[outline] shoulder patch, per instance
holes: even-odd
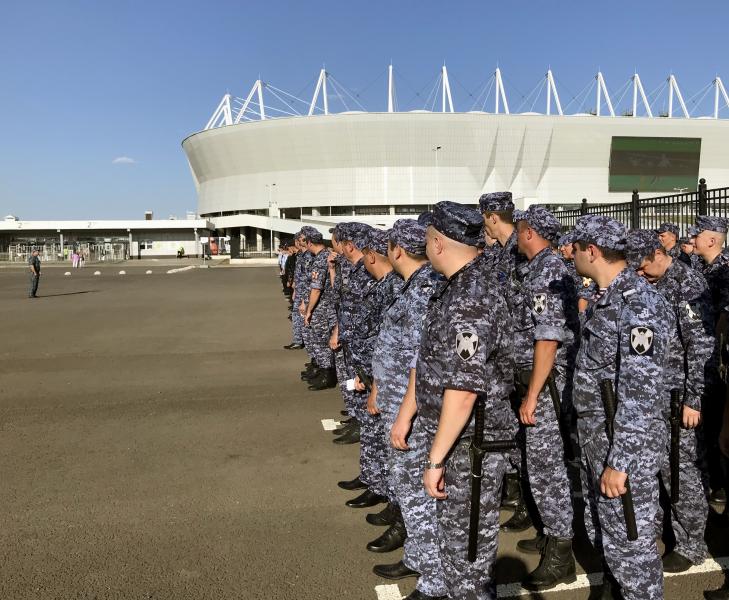
[[[687,315],[690,321],[697,321],[701,320],[701,312],[698,303],[692,306],[691,303],[687,302],[685,308]]]
[[[631,354],[645,356],[653,356],[653,351],[654,333],[653,329],[647,326],[636,326],[631,328],[630,333],[630,348]]]
[[[479,345],[479,339],[475,332],[466,330],[457,333],[456,338],[456,352],[462,360],[467,361],[471,359],[475,355]]]
[[[547,294],[542,293],[536,294],[533,298],[533,310],[535,314],[540,315],[544,313],[547,307]]]

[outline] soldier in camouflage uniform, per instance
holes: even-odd
[[[482,194],[479,200],[480,211],[483,215],[485,236],[496,241],[483,252],[506,298],[510,314],[513,313],[513,302],[517,295],[514,280],[512,276],[517,267],[526,263],[526,258],[518,252],[516,231],[513,222],[514,205],[510,191]],[[511,453],[505,481],[505,496],[501,507],[514,509],[514,515],[500,526],[508,531],[525,531],[532,523],[525,499],[526,482],[521,480],[520,474],[523,464],[523,455],[517,450]],[[518,403],[512,407],[517,411]]]
[[[470,500],[470,478],[471,468],[468,449],[474,426],[472,409],[479,394],[485,398],[485,440],[510,439],[516,430],[516,422],[508,398],[513,386],[513,362],[510,325],[507,306],[485,258],[477,252],[483,241],[481,216],[474,209],[451,202],[440,202],[433,208],[433,224],[427,228],[427,254],[434,269],[448,277],[438,288],[429,303],[417,364],[416,395],[418,413],[417,423],[424,429],[429,452],[423,479],[427,493],[438,500],[437,508],[441,559],[450,598],[476,600],[496,598],[493,568],[497,550],[499,505],[502,480],[507,467],[507,455],[499,453],[485,454],[482,471],[477,560],[471,564],[467,558]]]
[[[358,391],[367,393],[365,404],[356,407],[361,427],[360,456],[360,467],[362,475],[369,484],[370,490],[379,496],[397,504],[393,491],[388,487],[387,464],[387,447],[385,437],[384,425],[375,403],[376,388],[366,389],[365,379],[372,379],[372,362],[374,350],[385,310],[391,305],[402,286],[402,280],[392,267],[387,257],[388,231],[369,228],[364,244],[364,265],[375,283],[369,287],[357,307],[353,320],[354,336],[350,344],[352,362],[356,373],[355,386]],[[375,552],[387,552],[402,546],[406,536],[405,526],[398,518],[383,534],[367,545],[368,550]]]
[[[702,259],[703,271],[708,287],[716,321],[715,327],[718,343],[715,350],[718,365],[721,358],[720,349],[721,341],[729,338],[729,255],[724,248],[726,241],[728,224],[727,219],[716,216],[697,216],[696,223],[694,245],[696,254]],[[719,436],[723,419],[726,385],[718,371],[712,371],[708,399],[703,409],[710,483],[712,491],[711,500],[726,500],[726,493],[729,486],[729,465],[722,463],[722,455],[719,449]]]
[[[311,267],[313,260],[313,255],[307,246],[306,239],[306,235],[318,231],[311,226],[303,226],[298,235],[299,242],[304,251],[297,261],[296,270],[296,282],[294,308],[295,313],[299,315],[297,318],[298,322],[297,327],[300,327],[303,344],[314,368],[310,374],[315,375],[316,367],[314,356],[311,349],[310,330],[304,326],[304,318],[309,296],[311,280]]]
[[[612,598],[612,577],[625,600],[663,599],[663,573],[657,546],[655,526],[659,504],[659,484],[657,475],[665,458],[667,435],[663,412],[670,385],[670,351],[676,332],[676,321],[670,305],[654,288],[627,266],[625,260],[626,228],[621,224],[601,214],[581,217],[570,237],[575,242],[575,263],[578,273],[594,279],[599,289],[596,301],[587,311],[575,368],[573,396],[581,450],[581,476],[586,509],[584,522],[593,544],[603,557],[606,575],[601,597]],[[606,418],[599,388],[602,380],[611,381],[618,400],[612,444],[606,435]],[[638,533],[638,540],[629,542],[620,496],[625,493],[629,475]]]
[[[708,554],[704,538],[708,509],[700,466],[705,452],[701,422],[702,400],[705,394],[705,373],[710,371],[714,344],[712,308],[708,300],[706,281],[700,274],[684,263],[671,257],[661,244],[654,231],[636,230],[628,233],[626,254],[630,265],[655,286],[657,291],[670,303],[676,318],[680,343],[671,354],[672,372],[677,376],[674,386],[682,391],[682,427],[679,440],[679,499],[671,508],[671,521],[676,540],[676,547],[662,559],[664,572],[681,572],[702,563]],[[666,460],[661,470],[662,481],[670,495],[671,487],[670,465]],[[663,412],[667,421],[670,416],[670,407],[667,402]]]
[[[291,314],[292,316],[292,342],[283,348],[290,349],[300,349],[304,347],[304,343],[302,334],[303,324],[303,317],[299,311],[302,283],[302,275],[304,267],[304,256],[306,252],[300,231],[295,236],[294,243],[297,250],[296,255],[295,268],[292,280],[293,291],[292,298],[293,305]]]
[[[440,560],[437,534],[436,501],[425,493],[422,484],[422,466],[427,457],[427,448],[420,428],[412,424],[413,418],[417,421],[414,389],[414,369],[409,368],[417,356],[426,308],[434,288],[442,279],[431,267],[425,254],[425,227],[410,219],[398,219],[389,234],[388,259],[405,282],[400,294],[387,310],[379,334],[372,362],[377,407],[384,422],[390,485],[400,509],[407,533],[403,558],[392,565],[376,565],[373,570],[378,575],[390,580],[419,575],[414,598],[428,598],[444,596],[447,592]]]
[[[572,243],[568,243],[569,239],[568,236],[561,236],[558,242],[559,251],[566,266],[574,282],[578,301],[578,311],[582,314],[586,310],[596,290],[594,284],[589,278],[585,278],[578,274],[574,265],[573,254],[573,247]]]
[[[330,274],[329,253],[323,243],[323,236],[317,229],[307,230],[305,239],[308,251],[312,253],[313,258],[310,265],[311,278],[309,284],[309,296],[307,300],[304,318],[304,326],[309,332],[310,349],[318,370],[311,380],[310,390],[321,390],[334,387],[337,381],[332,350],[329,346],[330,332],[330,314],[333,304],[334,293]]]
[[[579,329],[576,294],[573,280],[562,260],[552,252],[551,243],[559,234],[561,223],[543,207],[530,206],[528,210],[514,212],[519,250],[529,260],[517,268],[513,274],[518,292],[513,301],[515,378],[516,391],[521,402],[519,415],[525,434],[526,472],[530,488],[543,528],[543,534],[532,540],[520,542],[520,549],[533,552],[542,549],[542,558],[539,565],[522,584],[528,589],[546,590],[560,583],[570,583],[576,580],[574,558],[572,554],[572,524],[573,512],[560,423],[564,411],[571,409],[571,383]],[[552,391],[547,384],[550,377],[554,383]]]
[[[676,259],[680,256],[681,250],[678,242],[680,233],[679,227],[673,223],[665,222],[656,230],[661,245],[669,257]]]

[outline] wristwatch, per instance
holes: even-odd
[[[431,469],[440,469],[444,467],[446,463],[442,462],[438,463],[434,463],[426,460],[425,467],[426,470]]]

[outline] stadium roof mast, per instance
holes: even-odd
[[[560,116],[563,116],[563,113],[559,97],[552,72],[550,67],[547,72],[546,76],[547,82],[547,94],[546,115],[551,115],[551,97],[554,96],[555,105]]]
[[[205,130],[224,125],[228,125],[233,124],[231,108],[231,94],[228,93],[224,95],[216,109],[206,125]],[[222,116],[222,124],[220,122]]]
[[[500,100],[502,102],[505,114],[509,114],[509,110],[502,78],[500,68],[497,66],[494,74],[495,80],[495,114],[499,114],[500,106]]]
[[[442,113],[448,112],[453,113],[454,109],[452,100],[451,91],[448,78],[447,68],[446,69],[445,63],[442,67],[441,75],[442,85]],[[448,111],[446,111],[446,100],[448,104]]]
[[[633,94],[632,113],[632,117],[637,117],[637,107],[638,93],[640,93],[644,107],[649,118],[653,118],[653,115],[638,73],[636,72],[633,77]]]
[[[723,97],[725,103],[728,108],[729,106],[729,96],[720,77],[717,76],[713,83],[715,87],[714,110],[713,118],[718,120],[719,116],[720,92]]]
[[[261,120],[265,120],[265,109],[263,99],[263,83],[261,79],[257,79],[255,83],[245,100],[235,119],[235,124],[239,124],[243,116],[252,100],[253,96],[257,93],[257,97],[260,108],[260,116]]]
[[[602,100],[601,95],[604,94],[606,104],[611,117],[615,117],[613,106],[607,90],[606,84],[602,74],[599,70],[596,76],[597,82],[596,116],[601,116],[601,108]]]
[[[391,62],[388,67],[388,108],[387,112],[391,113],[395,112],[394,107],[394,95],[395,91],[394,89],[393,66]]]
[[[686,119],[690,118],[687,108],[677,83],[675,76],[671,74],[668,79],[669,91],[669,96],[668,117],[673,118],[673,105],[674,93],[678,100],[684,116]]]
[[[329,114],[328,109],[327,79],[328,75],[324,67],[322,68],[319,76],[311,103],[309,108],[308,115],[309,116],[313,115],[320,92],[322,92],[324,111],[325,116]]]

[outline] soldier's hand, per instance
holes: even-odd
[[[329,346],[331,350],[335,351],[339,348],[338,337],[339,336],[334,333],[331,334],[329,341]]]
[[[689,429],[694,429],[700,424],[701,420],[701,412],[684,405],[682,408],[682,420],[684,428]]]
[[[411,422],[407,419],[402,419],[399,415],[391,428],[390,437],[391,444],[395,449],[402,450],[409,450],[406,439],[410,432],[411,426]]]
[[[381,414],[379,410],[376,403],[376,394],[373,389],[368,396],[367,405],[367,410],[370,415],[374,415]]]
[[[627,490],[625,485],[627,480],[627,474],[616,470],[608,466],[606,466],[602,474],[600,484],[601,493],[609,498],[616,498],[626,493]]]
[[[355,390],[359,391],[363,391],[365,390],[365,386],[364,385],[360,380],[358,376],[355,376],[354,383]]]
[[[423,480],[426,492],[433,498],[441,500],[447,498],[447,493],[445,493],[444,468],[438,469],[425,469]]]
[[[309,327],[311,318],[311,313],[306,313],[304,317],[304,325]]]
[[[535,414],[537,406],[537,398],[531,399],[527,396],[525,396],[522,401],[519,411],[519,417],[522,424],[527,425],[535,425],[536,423]]]
[[[303,317],[305,314],[305,305],[303,301],[302,301],[299,306],[298,310],[300,315]]]

